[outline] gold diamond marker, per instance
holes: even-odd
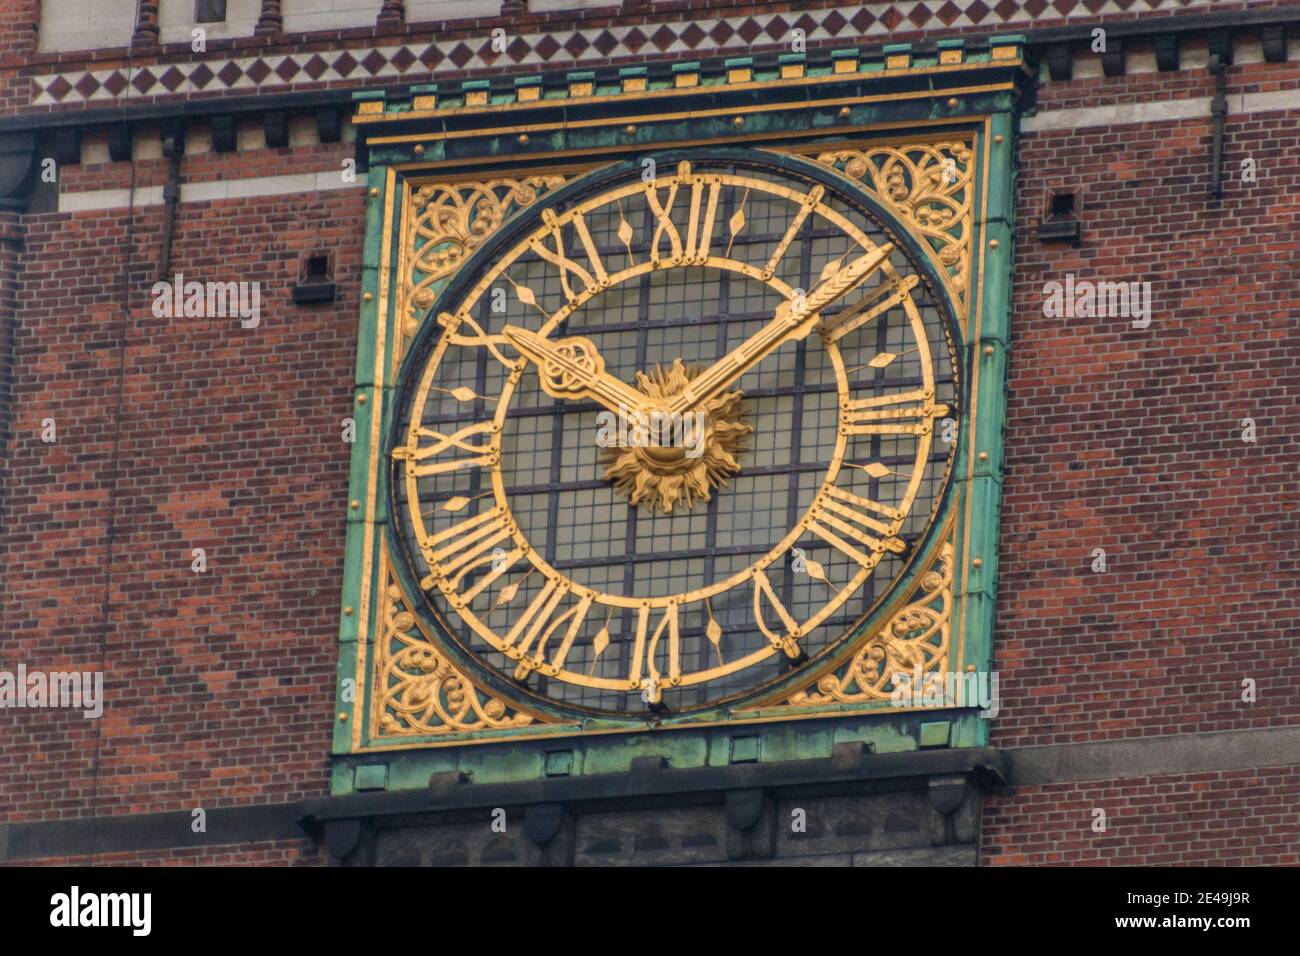
[[[870,367],[879,369],[887,367],[898,357],[895,353],[884,352],[877,355],[867,363]]]
[[[875,462],[865,466],[861,466],[864,471],[873,478],[881,478],[891,473],[891,469],[878,462]]]

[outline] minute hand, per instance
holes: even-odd
[[[667,410],[673,414],[682,414],[721,392],[774,349],[787,341],[804,339],[818,323],[821,310],[857,286],[868,277],[893,250],[892,243],[885,243],[849,263],[811,291],[805,299],[803,309],[797,313],[789,302],[783,302],[769,322],[691,382],[669,405]]]

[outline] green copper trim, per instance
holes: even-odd
[[[803,711],[793,720],[788,708],[706,713],[643,731],[615,721],[590,720],[570,728],[548,725],[461,735],[454,739],[483,746],[448,746],[449,737],[372,740],[360,687],[353,702],[343,698],[349,680],[355,680],[365,543],[381,540],[389,512],[382,475],[367,516],[373,416],[380,415],[380,441],[388,431],[395,385],[388,364],[383,388],[374,387],[375,345],[382,322],[387,363],[396,339],[397,239],[401,210],[394,204],[391,239],[383,234],[389,164],[497,158],[496,170],[512,169],[514,155],[528,153],[527,168],[545,167],[538,152],[596,150],[627,144],[623,128],[593,127],[539,133],[524,147],[513,134],[425,140],[419,157],[411,144],[371,145],[361,292],[373,297],[360,305],[355,396],[350,413],[357,425],[350,466],[342,607],[355,610],[339,619],[340,650],[331,787],[334,794],[374,788],[405,789],[426,787],[430,773],[464,772],[480,783],[627,770],[636,756],[663,756],[675,767],[717,766],[731,762],[775,762],[829,755],[832,744],[856,740],[876,753],[911,752],[923,746],[974,747],[988,742],[988,722],[973,708],[892,712],[889,700],[873,706],[833,705]],[[675,107],[641,102],[634,149],[638,151],[699,139],[725,144],[740,137],[760,145],[843,141],[845,124],[867,137],[859,128],[907,123],[922,131],[935,119],[971,117],[972,127],[946,125],[937,129],[976,128],[976,218],[972,225],[972,298],[965,350],[965,375],[979,368],[976,406],[962,408],[951,504],[961,520],[970,506],[969,529],[959,525],[953,589],[964,613],[963,650],[953,669],[987,672],[992,665],[1008,351],[1015,178],[1016,92],[1007,89],[961,94],[955,107],[944,89],[932,89],[925,97],[850,104],[847,125],[839,107],[810,102],[795,110],[751,113],[740,133],[727,116],[660,119],[656,111]],[[382,620],[383,601],[376,560],[369,567],[370,617],[365,623],[371,651],[363,684],[373,683],[373,648]],[[968,442],[973,422],[977,449],[989,455],[967,478]],[[854,81],[875,82],[858,50],[842,50],[836,57],[858,60]],[[381,297],[379,256],[388,244],[389,290]],[[645,66],[619,70],[620,77],[649,77]],[[386,99],[387,109],[409,109],[409,99]],[[916,562],[901,585],[916,581],[921,562]],[[538,76],[519,78],[516,87],[545,82]],[[991,56],[965,47],[967,62]],[[733,58],[727,67],[749,67],[751,58]],[[975,305],[980,311],[979,340],[973,339]],[[363,751],[352,752],[358,719]],[[437,92],[432,86],[410,90],[412,96]],[[607,108],[626,116],[628,101]],[[985,143],[982,117],[991,116]],[[383,99],[372,90],[357,99]],[[699,65],[678,64],[678,75]]]

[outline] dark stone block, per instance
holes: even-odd
[[[1116,77],[1123,76],[1126,71],[1125,45],[1123,41],[1114,37],[1107,42],[1106,49],[1101,55],[1103,73],[1108,77]]]
[[[1273,63],[1285,62],[1287,55],[1287,38],[1286,29],[1282,26],[1263,27],[1260,32],[1260,36],[1263,52],[1266,62]]]
[[[266,143],[269,148],[284,148],[288,146],[288,125],[287,114],[282,111],[271,111],[264,114],[264,127]]]
[[[1048,48],[1045,57],[1051,80],[1058,82],[1069,81],[1072,77],[1072,54],[1069,44],[1058,44]]]
[[[233,116],[214,116],[211,126],[212,143],[214,151],[221,153],[234,151],[237,147],[237,126]]]
[[[1231,32],[1225,29],[1216,29],[1210,31],[1208,35],[1208,52],[1211,57],[1218,56],[1226,64],[1231,64],[1233,60],[1233,38]]]
[[[334,106],[317,107],[315,115],[318,137],[321,143],[332,143],[340,141],[342,125],[339,110]]]
[[[81,148],[79,130],[74,127],[65,127],[56,131],[54,138],[54,156],[59,165],[79,165],[81,156]]]
[[[130,161],[132,154],[132,138],[130,129],[124,124],[115,124],[107,128],[107,135],[108,147],[111,160],[117,162]]]
[[[1180,67],[1180,37],[1176,34],[1163,34],[1155,37],[1155,51],[1158,68],[1162,71],[1177,71]]]

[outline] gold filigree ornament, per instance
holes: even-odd
[[[969,287],[971,252],[971,231],[975,163],[970,145],[960,141],[942,142],[831,151],[816,156],[818,162],[836,169],[872,190],[903,219],[926,245],[964,308]]]
[[[954,549],[951,541],[945,540],[935,561],[922,577],[918,590],[912,594],[909,603],[897,612],[860,648],[847,665],[821,678],[816,686],[790,696],[785,703],[794,706],[891,700],[894,674],[922,675],[942,670],[948,654],[952,603],[952,577]]]
[[[532,716],[510,708],[500,700],[483,693],[449,663],[443,651],[426,639],[418,629],[414,615],[405,606],[401,590],[390,576],[383,625],[383,664],[379,679],[380,700],[378,730],[384,736],[419,734],[437,735],[526,726],[534,722]]]
[[[510,178],[420,185],[409,193],[408,234],[406,242],[409,255],[406,283],[407,335],[412,334],[419,314],[430,308],[445,281],[517,209],[530,205],[543,193],[565,183],[561,175],[540,175],[516,179]]]
[[[728,390],[704,401],[692,412],[671,418],[665,417],[675,439],[665,444],[660,429],[654,429],[647,442],[608,449],[602,454],[603,478],[612,482],[615,492],[627,498],[631,505],[643,504],[670,513],[682,504],[688,510],[698,502],[709,502],[712,490],[727,483],[727,479],[742,470],[737,456],[747,450],[746,438],[754,429],[745,419],[740,390]],[[699,367],[687,367],[679,357],[667,368],[658,365],[650,374],[636,372],[637,389],[657,405],[682,393],[700,371]]]

